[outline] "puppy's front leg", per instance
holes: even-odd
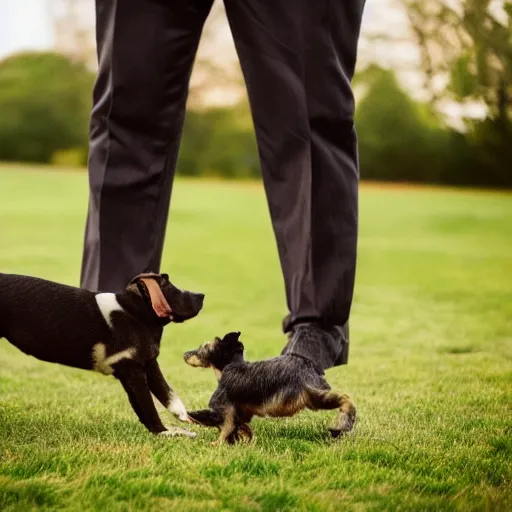
[[[236,412],[234,406],[230,404],[225,407],[223,413],[223,422],[220,429],[220,434],[218,439],[211,444],[214,446],[218,446],[224,443],[231,434],[235,431],[236,427],[235,418]]]
[[[185,435],[189,437],[195,437],[196,434],[187,431],[183,429],[166,429],[162,423],[159,416],[152,399],[147,380],[146,374],[143,367],[137,364],[127,364],[119,363],[114,369],[114,375],[121,383],[127,394],[132,407],[143,425],[151,432],[155,434],[168,435]]]
[[[151,392],[168,411],[180,420],[186,422],[191,422],[187,414],[185,406],[177,394],[172,389],[163,375],[156,359],[152,359],[145,364],[145,368],[148,385]]]

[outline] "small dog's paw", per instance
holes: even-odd
[[[330,428],[329,427],[329,432],[332,438],[338,438],[342,433],[342,431],[338,429]]]
[[[167,430],[159,433],[158,436],[168,437],[185,436],[190,438],[194,438],[198,435],[196,433],[189,431],[179,427],[169,427]]]
[[[249,425],[245,424],[241,426],[239,430],[239,434],[243,442],[244,438],[246,442],[251,442],[253,439],[253,432]]]
[[[356,420],[356,414],[354,410],[347,413],[342,414],[336,425],[328,429],[330,433],[333,438],[337,438],[348,433],[353,430]]]
[[[253,433],[251,428],[246,424],[242,424],[227,438],[227,442],[230,444],[240,443],[245,442],[250,443],[253,438]]]

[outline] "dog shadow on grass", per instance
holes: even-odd
[[[354,433],[352,432],[338,438],[333,438],[328,430],[329,421],[322,418],[316,418],[312,417],[307,419],[306,421],[298,419],[258,419],[252,422],[255,436],[252,445],[273,451],[281,452],[290,450],[293,451],[298,450],[303,453],[323,447],[337,446],[344,443],[344,441]]]
[[[135,420],[105,416],[99,413],[81,412],[71,406],[58,410],[41,407],[34,408],[3,404],[0,408],[0,437],[2,446],[31,445],[60,446],[83,444],[108,445],[112,444],[127,445],[143,445],[158,439],[147,431]],[[251,423],[255,436],[251,443],[241,443],[236,446],[253,446],[280,452],[295,447],[303,449],[335,445],[343,442],[347,436],[351,436],[353,432],[334,440],[328,431],[329,419],[312,414],[302,418],[257,418]],[[202,445],[210,449],[210,444],[218,435],[218,430],[199,426],[189,426],[197,434],[197,438],[186,442]],[[177,437],[171,440],[186,439]]]

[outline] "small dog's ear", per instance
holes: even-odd
[[[232,347],[235,351],[235,349],[239,349],[244,350],[244,345],[239,340],[241,333],[239,332],[231,332],[227,334],[226,334],[223,339],[223,343],[227,345]]]

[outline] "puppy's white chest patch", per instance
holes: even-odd
[[[118,302],[115,294],[111,293],[98,293],[95,297],[97,303],[100,311],[105,320],[111,329],[113,327],[111,314],[115,311],[123,311],[123,309]]]
[[[112,367],[115,364],[124,359],[133,359],[136,353],[136,349],[132,347],[116,353],[106,356],[106,346],[102,343],[98,343],[93,346],[92,356],[93,362],[93,370],[106,375],[112,375],[114,371]]]

